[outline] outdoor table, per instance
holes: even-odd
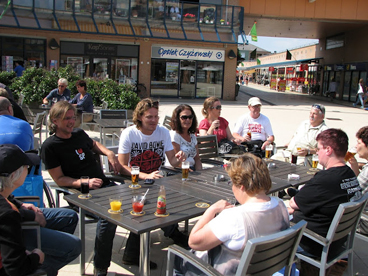
[[[87,211],[126,229],[136,234],[140,235],[141,246],[140,251],[140,275],[150,275],[149,261],[150,239],[150,231],[170,225],[202,215],[206,208],[197,208],[194,204],[205,201],[197,197],[188,195],[179,191],[166,187],[167,207],[168,217],[155,217],[157,198],[159,189],[159,185],[145,185],[140,180],[142,188],[135,190],[129,188],[127,184],[90,191],[91,199],[79,199],[77,194],[63,196],[65,200],[79,207],[79,236],[82,242],[82,250],[80,258],[80,272],[82,276],[85,272],[85,222],[84,218]],[[143,209],[146,213],[142,216],[134,216],[129,213],[132,209],[131,199],[133,195],[144,193],[149,187],[150,191],[147,195],[146,203]],[[123,202],[122,206],[123,212],[119,214],[111,214],[107,211],[110,207],[109,202],[109,197],[118,195],[123,196]]]
[[[106,129],[117,129],[117,132],[119,129],[126,128],[127,126],[127,120],[119,119],[114,119],[108,118],[110,119],[95,119],[96,123],[99,125],[100,129],[100,140],[104,146],[106,143]]]

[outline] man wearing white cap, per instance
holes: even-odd
[[[239,118],[237,122],[233,133],[233,137],[243,142],[248,142],[258,140],[263,141],[261,149],[264,150],[266,146],[272,144],[274,141],[274,137],[270,121],[266,116],[260,113],[262,104],[258,97],[251,97],[248,102],[249,113],[243,115]]]

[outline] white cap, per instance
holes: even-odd
[[[250,98],[248,102],[248,106],[251,106],[262,105],[262,104],[259,98],[257,97],[253,97],[251,98]]]

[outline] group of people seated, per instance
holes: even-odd
[[[340,129],[328,129],[324,122],[325,108],[318,103],[311,106],[309,119],[300,125],[288,146],[289,150],[301,143],[298,155],[308,157],[314,153],[319,154],[319,162],[326,169],[317,172],[291,200],[289,209],[279,198],[267,195],[272,184],[266,163],[254,153],[246,153],[230,160],[230,164],[226,169],[232,182],[232,190],[239,205],[234,206],[225,200],[220,200],[209,207],[199,219],[188,236],[179,231],[177,223],[163,228],[164,235],[183,247],[192,249],[194,254],[205,260],[210,249],[218,248],[213,264],[215,268],[225,275],[234,275],[244,246],[249,239],[281,231],[289,227],[289,214],[293,216],[293,221],[306,220],[309,228],[321,235],[325,235],[339,204],[359,198],[368,188],[368,165],[361,167],[353,156],[349,161],[350,167],[343,161],[348,147],[348,136]],[[58,186],[81,189],[81,176],[89,175],[89,189],[99,189],[117,185],[104,175],[101,167],[95,162],[94,153],[106,155],[115,173],[130,176],[132,166],[140,166],[139,179],[157,179],[163,177],[160,171],[166,160],[174,167],[181,167],[182,161],[189,160],[192,171],[203,169],[198,153],[197,140],[197,119],[192,107],[186,104],[179,105],[172,113],[171,132],[159,123],[159,104],[148,98],[140,101],[133,112],[133,125],[122,131],[119,143],[118,156],[99,142],[92,139],[81,129],[76,128],[76,106],[66,101],[58,101],[51,107],[49,115],[49,129],[52,134],[41,146],[41,159],[52,178]],[[8,136],[0,135],[0,203],[3,207],[0,213],[0,275],[23,275],[35,269],[39,262],[49,275],[57,275],[58,269],[78,256],[80,252],[80,240],[72,235],[77,221],[74,211],[68,209],[69,223],[74,226],[67,229],[60,227],[64,222],[53,223],[59,227],[48,227],[47,210],[12,203],[10,199],[12,191],[22,184],[27,173],[26,166],[37,164],[38,160],[16,146],[23,134]],[[198,124],[199,135],[217,135],[219,143],[225,139],[237,144],[254,140],[261,141],[259,147],[263,149],[275,141],[269,118],[260,113],[262,103],[259,98],[252,97],[248,103],[249,113],[241,116],[235,126],[235,130],[231,133],[228,121],[220,116],[222,107],[219,98],[211,97],[205,100],[202,111],[205,118]],[[116,225],[100,218],[96,230],[94,257],[94,275],[106,275],[110,264]],[[60,239],[43,238],[47,234],[41,233],[42,244],[40,249],[28,249],[20,235],[21,209],[27,209],[35,214],[35,221],[43,211],[42,228],[51,235],[62,235],[63,256],[54,256],[54,248],[61,249]],[[139,265],[139,235],[131,233],[126,243],[122,263],[128,265]],[[368,127],[364,127],[357,132],[357,151],[360,158],[368,159]],[[6,98],[0,96],[0,130],[2,117],[8,118],[13,115],[11,104]],[[310,240],[303,238],[300,249],[317,256],[321,249]],[[175,268],[183,274],[196,274],[192,267],[182,264]],[[15,264],[14,255],[21,256],[22,261]],[[339,247],[345,241],[337,241],[332,246]],[[367,229],[368,225],[360,222],[360,229]],[[151,261],[150,268],[155,269],[158,265]],[[64,261],[54,266],[56,259]],[[14,159],[18,162],[8,162]],[[348,182],[349,186],[341,184]]]

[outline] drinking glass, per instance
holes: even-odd
[[[296,148],[293,152],[292,150],[291,157],[291,163],[292,165],[296,165],[297,164],[297,160],[298,156],[297,150]]]
[[[92,196],[89,193],[89,177],[87,176],[81,176],[80,179],[80,188],[82,195],[79,196],[79,198],[86,199],[90,198]]]
[[[122,197],[118,196],[114,196],[109,198],[110,204],[110,208],[109,212],[111,213],[115,213],[116,214],[121,212],[122,201]]]
[[[357,149],[354,147],[353,147],[349,149],[346,154],[344,158],[345,162],[347,162],[353,157],[354,157],[357,152]]]
[[[312,171],[318,171],[317,167],[319,162],[319,159],[317,154],[313,154],[312,159],[312,168],[309,169]]]
[[[273,149],[273,145],[271,144],[269,145],[267,145],[265,151],[265,156],[266,160],[271,160],[270,157],[271,157],[271,153]]]
[[[133,189],[137,189],[142,187],[138,184],[140,170],[139,166],[132,166],[131,169],[131,177],[132,183],[129,187]]]
[[[57,101],[57,98],[55,97],[54,98],[53,96],[52,101],[54,105]]]
[[[188,161],[184,161],[183,163],[182,161],[182,181],[186,181],[188,179],[189,173],[189,163]]]
[[[136,195],[132,197],[132,210],[133,208],[132,214],[135,215],[140,215],[144,214],[143,208],[144,206],[144,200],[142,201],[143,196],[141,195]]]

